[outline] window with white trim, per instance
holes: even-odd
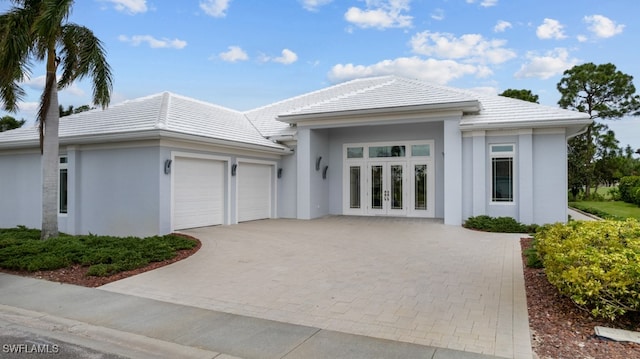
[[[67,214],[68,206],[68,165],[66,156],[62,156],[59,160],[59,195],[58,199],[59,209],[59,214]]]
[[[491,172],[491,197],[492,202],[505,203],[509,203],[514,202],[514,196],[513,192],[514,184],[514,170],[515,144],[496,144],[490,146]]]

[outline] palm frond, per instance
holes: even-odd
[[[30,71],[30,56],[33,43],[33,39],[30,27],[34,15],[28,9],[14,8],[0,16],[0,100],[4,109],[13,112],[17,110],[17,103],[21,101],[25,94],[24,90],[17,84],[29,75]]]
[[[93,103],[104,108],[110,103],[110,95],[113,84],[111,70],[109,65],[106,60],[106,52],[101,41],[96,37],[90,29],[76,24],[67,24],[62,27],[60,42],[60,55],[62,70],[61,77],[57,86],[61,89],[69,85],[74,81],[89,76],[93,81]]]

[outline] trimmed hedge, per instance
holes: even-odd
[[[493,217],[485,215],[482,215],[468,218],[463,225],[466,228],[489,232],[510,233],[534,233],[538,226],[536,225],[529,225],[521,224],[511,217]]]
[[[634,219],[623,221],[573,221],[566,224],[561,223],[540,227],[535,236],[536,248],[544,266],[548,280],[559,289],[560,293],[569,297],[580,307],[589,311],[593,316],[607,318],[611,320],[628,312],[640,312],[640,222]]]

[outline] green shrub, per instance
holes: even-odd
[[[638,197],[636,194],[638,188],[640,188],[640,176],[626,176],[621,178],[618,187],[620,194],[621,200],[625,202],[630,203],[640,204],[639,202],[637,202]]]
[[[525,225],[518,222],[511,217],[492,217],[485,215],[482,215],[468,218],[463,225],[466,228],[489,232],[512,233],[532,233],[536,231],[537,225]]]
[[[621,201],[621,194],[619,188],[615,187],[613,187],[608,190],[608,194],[611,200],[616,201]]]
[[[527,267],[534,268],[543,268],[542,260],[538,252],[537,247],[537,242],[534,237],[530,247],[525,249],[523,253],[526,259],[526,263]]]
[[[589,310],[593,316],[613,319],[630,311],[640,311],[640,222],[634,219],[630,219],[623,221],[574,221],[567,224],[555,224],[541,227],[535,235],[536,248],[542,260],[549,282],[556,286],[562,294],[572,299],[579,307]]]
[[[174,257],[177,250],[193,248],[197,244],[193,240],[178,236],[172,235],[143,238],[129,237],[125,238],[93,235],[75,236],[64,235],[44,241],[40,239],[40,231],[21,227],[9,229],[0,229],[0,267],[8,269],[33,271],[58,269],[77,264],[89,266],[89,275],[105,276],[142,267],[151,262],[163,261]]]

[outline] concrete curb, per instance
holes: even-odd
[[[127,357],[146,359],[160,358],[219,359],[226,359],[239,358],[203,349],[186,346],[151,338],[144,336],[93,325],[73,320],[0,304],[0,320],[26,331],[54,338],[61,341]]]

